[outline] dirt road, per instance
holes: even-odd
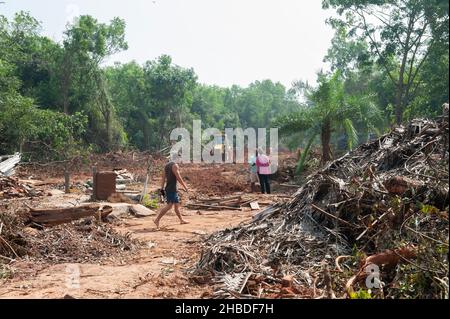
[[[194,298],[208,297],[212,290],[211,284],[203,285],[190,281],[186,272],[199,260],[203,239],[213,232],[238,225],[251,219],[259,211],[251,211],[249,207],[243,211],[202,211],[201,215],[196,211],[183,208],[183,213],[190,224],[181,226],[173,211],[161,221],[162,230],[156,231],[154,216],[139,219],[123,217],[113,228],[123,234],[129,233],[131,237],[142,241],[144,247],[139,249],[137,253],[111,256],[99,263],[88,260],[84,263],[73,264],[52,262],[46,258],[38,260],[18,259],[9,266],[13,269],[13,275],[3,280],[0,272],[0,298],[62,298],[66,297],[81,298]],[[247,181],[248,175],[246,165],[226,165],[222,166],[206,165],[188,165],[183,168],[183,174],[191,191],[187,194],[181,194],[184,202],[200,197],[232,195],[236,192],[246,193],[249,187]],[[57,190],[58,195],[38,197],[29,203],[32,207],[64,207],[77,205],[88,200],[89,196],[84,191],[67,195]],[[54,188],[63,189],[64,180],[60,175],[54,179],[49,169],[39,170],[26,168],[21,170],[21,178],[28,179],[31,175],[48,183],[44,188],[44,194],[52,193]],[[139,181],[146,173],[134,157],[122,162],[101,165],[103,170],[110,169],[124,163]],[[88,173],[80,171],[71,178],[74,184],[82,184],[90,177]],[[154,172],[149,192],[156,192],[160,182],[160,175]],[[260,199],[265,203],[280,199],[260,195]],[[138,182],[136,190],[142,190],[142,184]],[[284,194],[285,190],[281,189],[278,193]]]
[[[136,256],[123,260],[111,260],[102,265],[96,264],[74,264],[42,265],[24,261],[18,261],[13,266],[17,275],[10,280],[4,281],[0,287],[0,298],[63,298],[67,295],[76,298],[199,298],[203,295],[207,295],[210,290],[210,286],[196,284],[188,280],[185,271],[195,264],[199,257],[202,237],[217,230],[233,226],[250,219],[253,215],[251,211],[243,212],[229,211],[209,212],[199,215],[194,211],[185,210],[185,215],[191,224],[181,226],[173,212],[162,221],[163,230],[157,232],[153,221],[154,217],[126,220],[116,229],[122,232],[130,232],[134,238],[141,240],[147,244]]]

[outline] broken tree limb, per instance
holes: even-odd
[[[232,210],[241,211],[241,208],[224,206],[205,205],[201,204],[189,204],[186,206],[190,207],[194,207],[194,209],[202,208],[211,209],[215,209]]]
[[[384,265],[390,268],[394,267],[403,259],[407,259],[416,258],[418,252],[416,247],[410,245],[394,250],[388,250],[382,253],[370,256],[366,258],[364,264],[360,269],[357,274],[349,279],[346,284],[346,290],[349,296],[354,292],[353,287],[355,284],[367,278],[368,274],[366,271],[367,267],[371,265],[383,266]]]
[[[362,237],[378,223],[386,216],[387,216],[389,212],[387,212],[382,215],[370,225],[366,228],[366,230],[357,237],[356,240],[357,241],[361,240]]]
[[[340,218],[329,213],[313,204],[311,204],[311,207],[320,212],[334,219],[335,219],[340,222],[351,227],[355,227],[357,228],[358,226],[354,224],[348,222]]]
[[[258,200],[254,198],[253,198],[251,199],[250,199],[240,203],[240,206],[244,206],[248,205],[253,202],[255,202]]]
[[[365,263],[367,265],[371,264],[375,264],[379,266],[383,265],[394,266],[398,264],[402,257],[409,259],[417,257],[417,248],[412,246],[407,246],[394,250],[388,250],[382,253],[368,257],[366,258]]]
[[[19,256],[10,244],[1,236],[0,237],[0,243],[2,242],[4,244],[10,249],[17,258],[21,258]]]
[[[89,205],[76,207],[64,208],[42,209],[30,209],[31,221],[38,224],[46,226],[54,226],[71,222],[80,219],[94,216],[98,216],[98,218],[103,220],[105,218],[113,211],[112,207],[108,206],[101,206],[97,204],[92,204],[94,205]]]
[[[236,196],[225,198],[217,198],[203,199],[199,199],[198,201],[205,204],[221,204],[232,201],[240,201],[242,200],[242,196],[240,195],[241,196]]]
[[[340,261],[344,259],[352,258],[352,256],[345,255],[343,256],[339,256],[335,259],[335,263],[336,269],[337,271],[342,273],[343,272],[344,272],[342,268],[340,266]]]
[[[286,184],[279,184],[279,186],[285,187],[294,188],[298,189],[302,187],[298,185]]]

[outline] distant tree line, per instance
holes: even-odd
[[[323,7],[337,10],[338,16],[327,20],[336,32],[324,61],[331,67],[319,73],[317,85],[299,81],[289,88],[269,80],[257,81],[246,87],[234,86],[226,88],[199,83],[195,70],[175,65],[168,54],[142,64],[133,62],[105,67],[103,62],[112,55],[129,48],[125,38],[126,23],[118,17],[107,23],[101,23],[91,16],[81,16],[66,28],[62,42],[58,43],[42,35],[40,23],[26,12],[18,12],[12,20],[0,15],[0,154],[21,151],[26,157],[41,160],[65,159],[91,152],[107,152],[121,149],[160,150],[169,144],[169,132],[176,127],[191,128],[193,119],[201,119],[204,127],[214,127],[221,129],[239,127],[280,127],[283,143],[293,149],[300,147],[304,149],[299,165],[300,171],[307,159],[309,150],[315,145],[321,145],[323,163],[331,160],[339,149],[350,149],[393,126],[415,117],[433,117],[439,114],[441,105],[448,100],[449,74],[449,51],[448,0],[323,0]],[[302,70],[298,70],[300,79]]]
[[[0,15],[0,153],[11,153],[19,150],[42,159],[66,158],[67,152],[73,156],[88,151],[104,152],[126,148],[145,150],[158,150],[167,145],[170,131],[176,127],[191,128],[193,119],[202,119],[204,127],[214,127],[221,129],[228,127],[268,127],[277,116],[295,111],[299,106],[295,96],[289,93],[283,85],[269,80],[255,82],[246,88],[236,86],[225,88],[200,84],[194,70],[175,65],[170,56],[165,55],[141,65],[135,62],[107,67],[101,66],[105,59],[116,53],[128,48],[125,38],[125,22],[117,17],[108,24],[100,23],[91,16],[80,16],[74,23],[67,26],[62,43],[57,43],[41,34],[41,24],[26,12],[18,12],[11,21]]]

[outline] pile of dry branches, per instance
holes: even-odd
[[[19,179],[12,177],[0,177],[0,200],[3,199],[17,198],[42,196],[44,192],[35,190],[33,186],[29,184],[24,182],[20,182]]]
[[[263,211],[249,224],[217,233],[210,237],[197,267],[193,272],[197,276],[214,276],[222,282],[218,290],[220,297],[270,297],[276,281],[291,275],[298,286],[312,288],[302,295],[300,288],[298,298],[439,298],[448,297],[448,244],[449,226],[448,219],[449,192],[448,171],[448,116],[435,121],[414,120],[406,127],[396,128],[390,133],[347,154],[311,176],[289,203]],[[243,279],[239,291],[224,285],[223,276],[236,276]],[[378,269],[375,288],[369,284],[374,282],[368,269]]]
[[[113,258],[136,250],[140,243],[132,239],[127,235],[123,235],[116,232],[108,225],[97,221],[95,216],[74,222],[50,228],[43,228],[36,224],[29,224],[29,214],[28,209],[13,206],[18,204],[11,203],[0,207],[0,263],[26,257],[37,260],[41,259],[50,262],[60,263],[65,262],[77,262],[82,263],[99,261],[109,257]]]

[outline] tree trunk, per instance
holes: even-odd
[[[317,134],[314,134],[310,139],[308,142],[307,146],[301,154],[296,170],[296,174],[300,175],[303,172],[307,158],[310,152],[310,150],[317,136]]]
[[[180,106],[177,110],[177,115],[176,113],[177,120],[176,118],[177,123],[177,127],[179,128],[183,128],[182,117],[182,109]]]
[[[403,89],[401,85],[399,83],[399,87],[397,89],[395,107],[395,113],[396,123],[397,125],[401,125],[403,120],[403,105],[402,101]]]
[[[326,164],[328,162],[332,160],[332,155],[330,143],[331,141],[331,123],[330,119],[327,119],[323,122],[321,135],[322,149],[322,164]]]
[[[107,137],[107,146],[108,150],[111,150],[112,146],[112,140],[111,121],[111,114],[109,110],[107,110],[105,116],[106,131]]]
[[[144,147],[146,151],[149,150],[149,129],[148,124],[144,119],[142,125],[144,126],[142,127],[144,139]]]
[[[92,204],[84,206],[76,207],[64,208],[36,209],[31,209],[31,220],[36,223],[46,226],[54,226],[62,224],[69,223],[76,220],[93,216],[97,216],[102,219],[106,218],[112,211],[112,207],[108,206],[101,207],[100,205],[96,204]]]
[[[71,60],[67,53],[65,53],[63,61],[63,65],[62,72],[63,70],[61,85],[63,109],[65,114],[69,115],[70,112],[69,107],[69,94],[71,83]]]
[[[69,166],[67,162],[66,161],[64,169],[65,187],[65,193],[68,194],[70,193],[70,177]]]
[[[68,94],[66,88],[64,88],[63,91],[63,109],[65,114],[68,115],[69,115],[69,109]]]
[[[410,17],[406,39],[403,48],[403,55],[400,69],[399,74],[399,78],[398,82],[397,87],[395,106],[396,124],[401,126],[403,119],[403,114],[404,110],[403,99],[405,92],[405,83],[404,83],[406,67],[408,60],[408,54],[410,50],[411,33],[413,32],[415,14],[413,13]]]

